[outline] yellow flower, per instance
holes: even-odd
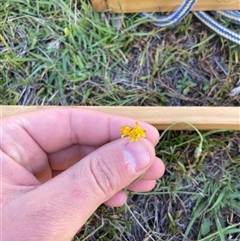
[[[146,131],[139,126],[138,123],[139,122],[136,122],[135,127],[121,126],[120,129],[122,133],[121,138],[123,138],[127,136],[131,137],[130,138],[130,142],[133,142],[136,138],[136,141],[138,141],[140,137],[145,137],[146,135]]]
[[[66,27],[65,26],[64,31],[65,36],[69,36],[70,32],[70,30]]]

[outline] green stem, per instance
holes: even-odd
[[[203,137],[202,135],[196,127],[189,123],[184,121],[178,121],[180,122],[176,122],[172,124],[164,130],[161,136],[161,137],[164,136],[165,133],[172,127],[177,124],[182,123],[183,123],[193,128],[198,134],[200,138],[200,142],[198,147],[196,148],[194,153],[194,157],[197,158],[199,157],[202,151]]]

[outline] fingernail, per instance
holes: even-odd
[[[151,161],[149,152],[147,150],[141,143],[137,142],[130,142],[132,143],[127,143],[124,147],[124,152],[126,159],[133,170],[137,172],[142,170],[146,168],[149,165],[150,161]]]

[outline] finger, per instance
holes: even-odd
[[[138,180],[138,181],[133,183],[128,186],[127,185],[127,189],[135,192],[146,192],[152,190],[156,184],[156,180],[140,180],[142,179]]]
[[[153,163],[150,167],[145,173],[141,179],[142,180],[156,180],[163,176],[165,171],[165,166],[161,159],[160,159],[157,157],[156,157]]]
[[[47,155],[29,134],[25,129],[21,128],[18,124],[13,121],[9,121],[9,119],[3,119],[1,124],[3,125],[1,129],[3,138],[4,141],[0,143],[0,147],[5,154],[18,163],[22,166],[32,174],[36,176],[42,176],[43,172],[47,174],[44,176],[49,176],[51,170],[48,161]],[[14,119],[17,120],[19,119]]]
[[[57,176],[63,172],[65,171],[61,170],[53,170],[52,172],[52,176],[53,178]]]
[[[48,154],[48,158],[50,165],[53,170],[64,170],[70,167],[92,152],[96,150],[98,147],[89,146],[85,145],[81,145],[77,144],[78,145],[73,145],[57,152]]]
[[[57,176],[58,174],[62,173],[63,170],[65,170],[70,167],[89,154],[97,149],[96,147],[89,146],[85,146],[75,145],[70,147],[53,154],[48,154],[50,164],[52,169],[53,169],[53,177]],[[153,163],[150,167],[145,173],[141,179],[142,180],[154,180],[158,179],[163,176],[163,175],[165,171],[165,166],[162,160],[157,157],[156,157]]]
[[[106,205],[112,207],[119,207],[125,204],[127,200],[127,196],[126,192],[122,191],[117,192],[113,197],[112,197],[105,202],[103,203]]]
[[[128,139],[119,139],[109,143],[96,150],[68,169],[46,183],[25,195],[23,201],[22,205],[27,202],[27,206],[28,212],[24,211],[25,221],[33,217],[38,228],[37,232],[44,233],[51,240],[70,240],[77,231],[83,225],[96,209],[97,207],[111,198],[117,193],[127,186],[148,169],[152,164],[155,158],[155,151],[153,145],[147,139],[143,138],[138,142],[130,143]],[[19,233],[18,223],[23,221],[18,215],[17,223],[9,222]],[[19,197],[18,206],[21,199]]]
[[[0,150],[1,162],[1,183],[6,183],[10,185],[15,186],[14,190],[17,191],[16,185],[17,186],[22,186],[27,188],[29,185],[29,187],[33,187],[41,184],[36,178],[36,177],[17,162]],[[10,194],[6,192],[5,195],[6,195]],[[20,190],[21,193],[24,190]],[[11,188],[8,189],[11,190]]]
[[[158,179],[163,176],[165,169],[164,162],[163,164],[162,160],[156,157],[153,163],[150,167],[145,173],[143,177],[135,183],[129,185],[127,188],[128,189],[132,191],[139,192],[145,192],[149,191],[153,189],[156,183],[155,179]],[[117,207],[122,206],[127,200],[127,195],[124,191],[120,191],[120,192],[116,194],[111,198],[104,203],[108,206],[115,207]]]
[[[130,118],[112,115],[88,109],[66,107],[61,108],[45,109],[19,115],[17,119],[15,116],[6,118],[5,121],[17,122],[38,144],[45,152],[50,153],[56,152],[75,144],[82,144],[87,145],[100,146],[113,140],[119,138],[121,134],[120,130],[120,126],[134,126],[136,121]],[[146,138],[154,145],[156,145],[159,139],[159,132],[152,126],[146,123],[138,122],[146,131]],[[17,138],[22,138],[16,134],[10,133]]]

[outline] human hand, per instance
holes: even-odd
[[[70,240],[79,229],[102,203],[111,206],[121,206],[126,202],[127,198],[124,188],[134,191],[142,192],[151,190],[155,185],[157,179],[164,174],[164,165],[160,159],[156,157],[154,147],[159,142],[159,134],[155,128],[145,123],[138,122],[146,131],[146,138],[142,138],[137,142],[129,142],[129,138],[120,139],[120,126],[135,126],[135,120],[129,118],[116,116],[82,108],[51,108],[10,117],[2,119],[1,150],[2,174],[2,207],[3,221],[2,225],[3,235],[1,241],[12,240],[24,241],[28,240],[46,241],[51,240]],[[141,180],[131,183],[143,173],[145,173]]]

